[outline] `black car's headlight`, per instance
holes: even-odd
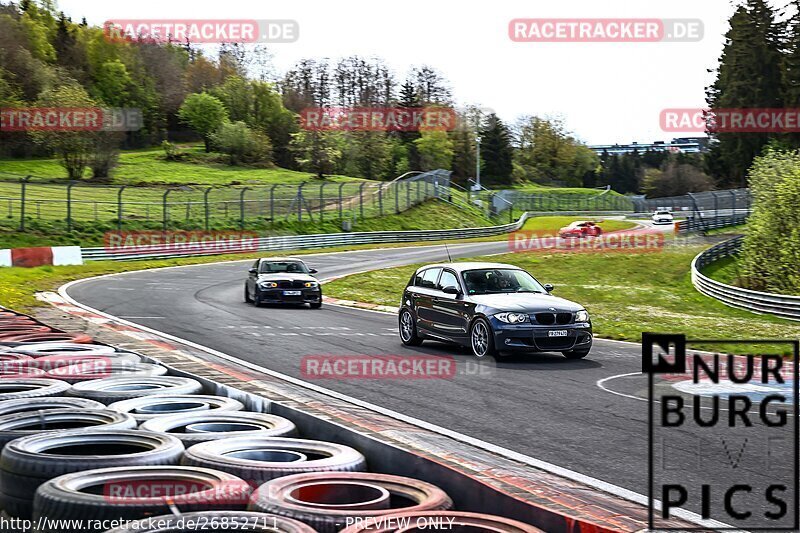
[[[261,288],[274,288],[278,287],[278,284],[275,282],[262,282],[259,284]]]
[[[516,324],[530,321],[528,315],[523,313],[504,312],[493,315],[493,316],[502,322],[512,324]]]
[[[305,288],[317,288],[319,285],[319,283],[317,282],[305,282],[304,285]]]
[[[579,310],[575,315],[575,321],[578,322],[587,322],[589,319],[589,315],[587,311],[585,310]]]

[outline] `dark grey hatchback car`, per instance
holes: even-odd
[[[466,262],[430,265],[419,268],[411,278],[404,292],[399,314],[399,331],[402,342],[407,345],[418,346],[425,338],[454,343],[471,348],[476,357],[495,356],[507,352],[560,352],[569,359],[581,359],[589,353],[593,341],[591,321],[585,308],[579,304],[551,295],[552,285],[543,285],[523,269],[507,264]]]
[[[285,257],[259,258],[249,270],[249,274],[244,286],[244,301],[258,306],[263,303],[276,304],[298,304],[309,303],[311,308],[320,308],[322,304],[322,293],[320,283],[313,275],[318,271],[307,266],[302,260]]]

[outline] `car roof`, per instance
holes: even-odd
[[[431,264],[418,268],[416,272],[431,268],[448,268],[460,272],[471,270],[502,268],[522,270],[520,267],[514,265],[501,263],[481,262],[462,262],[454,263],[443,263]]]
[[[288,261],[303,262],[302,259],[291,257],[263,257],[265,258],[260,258],[260,261],[273,262],[284,262]]]

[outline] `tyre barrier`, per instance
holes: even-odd
[[[240,411],[244,409],[244,404],[234,399],[221,396],[190,394],[158,394],[115,402],[110,404],[107,408],[130,414],[140,423],[150,419],[186,413],[193,413],[199,411],[215,413],[219,412]]]
[[[451,511],[430,511],[426,512],[406,512],[378,517],[374,520],[367,519],[360,524],[352,525],[340,531],[340,533],[411,533],[425,531],[429,532],[439,530],[458,532],[465,531],[472,533],[545,533],[541,529],[513,520],[497,516],[483,514]]]
[[[149,363],[131,363],[122,361],[116,362],[99,359],[92,361],[87,361],[54,368],[46,372],[45,377],[60,379],[72,384],[85,381],[95,380],[118,376],[164,376],[168,372],[165,366]]]
[[[28,398],[54,396],[58,396],[67,392],[70,388],[69,384],[60,380],[41,378],[10,378],[0,380],[0,401],[21,398]]]
[[[32,504],[36,490],[45,481],[69,473],[106,467],[177,465],[185,448],[179,440],[168,435],[134,430],[80,430],[51,432],[19,438],[7,443],[0,456],[0,504],[8,513],[20,518],[30,518],[32,514]],[[5,496],[11,497],[11,505],[2,504]],[[28,505],[12,507],[21,500]]]
[[[307,472],[349,472],[366,470],[366,459],[360,452],[348,446],[328,442],[293,438],[253,437],[233,437],[196,444],[187,449],[180,464],[187,466],[199,466],[227,472],[258,486],[278,477]]]
[[[92,399],[107,404],[123,400],[165,393],[176,394],[193,394],[202,392],[202,385],[195,379],[173,376],[121,376],[87,381],[74,384],[68,391],[67,395]]]
[[[63,475],[45,482],[37,489],[33,505],[33,519],[37,521],[46,517],[53,524],[66,520],[132,520],[155,515],[173,514],[173,508],[181,512],[220,510],[244,510],[252,490],[245,481],[226,473],[204,468],[173,466],[142,466],[138,467],[118,467],[87,470]],[[72,529],[51,529],[49,533],[74,533]],[[64,521],[61,527],[68,526]]]
[[[89,399],[53,396],[55,397],[27,398],[0,401],[0,416],[16,413],[45,410],[70,408],[81,409],[104,409],[107,407],[99,402]]]
[[[411,532],[420,530],[414,521],[410,527],[383,527],[395,520],[446,520],[449,529],[509,533],[535,533],[541,530],[503,517],[450,511],[454,503],[441,488],[412,478],[366,472],[366,459],[357,449],[336,443],[296,438],[297,428],[291,420],[271,414],[245,411],[244,403],[232,398],[202,394],[204,386],[196,379],[167,375],[167,367],[144,361],[141,355],[94,343],[88,335],[61,333],[31,319],[0,310],[0,509],[16,518],[59,520],[132,520],[155,516],[152,522],[140,521],[141,529],[115,529],[108,533],[252,530],[291,533],[334,533],[346,526],[349,518],[366,527],[374,519],[373,529],[347,529],[351,531]],[[76,533],[81,530],[51,529],[49,533]],[[63,527],[83,527],[75,523],[60,522]]]
[[[113,347],[93,344],[82,344],[67,342],[43,342],[36,344],[21,344],[17,346],[3,346],[4,343],[0,343],[0,353],[7,352],[13,352],[28,355],[34,358],[50,355],[55,355],[73,353],[81,353],[85,355],[110,355],[115,353],[116,351]]]
[[[242,511],[206,511],[183,514],[179,517],[168,515],[152,517],[149,522],[159,526],[123,527],[107,531],[104,533],[188,533],[206,531],[230,531],[234,530],[245,531],[280,533],[317,533],[313,528],[301,522],[280,516],[254,512]]]
[[[141,363],[142,359],[140,355],[130,352],[119,352],[108,355],[88,355],[80,353],[67,353],[43,356],[30,361],[27,365],[47,371],[52,369],[75,364],[91,363],[100,364],[103,362],[116,363]],[[0,362],[2,359],[2,354],[0,354]]]
[[[142,423],[139,428],[143,430],[171,434],[182,440],[186,447],[203,442],[232,437],[256,436],[275,437],[294,436],[297,431],[295,424],[286,418],[266,413],[240,412],[222,412],[221,413],[199,412],[153,418]]]
[[[64,408],[39,411],[19,412],[0,416],[0,448],[15,439],[37,433],[69,429],[88,428],[107,430],[126,429],[134,429],[136,425],[135,419],[130,415],[107,409],[85,409]]]
[[[276,478],[259,487],[253,494],[248,506],[249,510],[282,515],[307,523],[321,533],[336,533],[346,525],[347,519],[354,520],[381,517],[402,511],[409,512],[448,510],[454,505],[449,496],[441,489],[429,483],[406,477],[383,474],[352,472],[321,472],[308,474],[297,474]]]

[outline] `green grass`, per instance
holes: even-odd
[[[122,151],[119,164],[114,172],[112,183],[116,185],[183,185],[200,184],[204,185],[253,184],[298,183],[315,179],[312,174],[279,168],[256,168],[233,166],[217,161],[218,154],[206,155],[201,145],[181,146],[195,161],[169,161],[164,158],[164,151],[160,148],[152,148]],[[53,158],[21,159],[5,159],[0,159],[0,174],[7,173],[22,175],[31,175],[44,178],[66,180],[66,172],[57,159]],[[359,181],[358,179],[344,176],[330,176],[332,182],[348,181]],[[86,177],[90,176],[87,169]]]
[[[493,225],[498,223],[486,217],[478,209],[462,209],[438,200],[430,200],[397,214],[392,213],[379,217],[353,220],[352,231],[372,231],[438,229],[452,229]],[[99,246],[103,244],[103,236],[105,232],[117,230],[116,223],[77,221],[71,234],[64,231],[63,223],[44,220],[30,220],[25,232],[19,232],[17,220],[0,221],[0,248],[13,247],[55,245],[68,245]],[[335,213],[330,213],[321,223],[317,217],[312,221],[298,222],[294,219],[282,219],[274,223],[249,219],[245,222],[245,230],[274,235],[325,233],[336,233],[342,231],[341,223]],[[144,221],[135,224],[125,223],[123,230],[162,230],[162,225],[158,220]],[[210,230],[238,229],[238,220],[232,218],[211,224]],[[172,229],[196,229],[203,224],[194,221],[187,225],[171,224]]]
[[[595,332],[599,337],[640,342],[642,332],[684,333],[689,338],[727,338],[731,339],[770,338],[792,339],[800,336],[800,324],[765,315],[759,315],[729,307],[696,291],[691,284],[689,266],[692,259],[703,247],[673,247],[658,253],[613,253],[609,254],[563,253],[514,253],[483,258],[488,261],[511,263],[526,269],[543,283],[552,283],[557,287],[554,294],[584,304],[591,314]],[[325,286],[327,295],[345,299],[397,306],[404,287],[414,270],[421,264],[358,274],[335,280]],[[730,351],[736,352],[742,348],[729,346]]]
[[[543,234],[556,235],[559,229],[569,224],[574,221],[587,220],[585,217],[565,216],[543,216],[528,219],[522,229],[526,231],[533,231]],[[629,229],[636,227],[635,223],[627,220],[609,219],[590,219],[597,221],[604,232],[608,232]]]
[[[742,224],[720,228],[712,229],[706,232],[707,235],[740,235],[746,233],[747,224]]]
[[[739,273],[739,268],[737,262],[737,258],[733,256],[729,256],[714,262],[706,266],[702,271],[702,273],[714,280],[731,285],[738,285]]]

